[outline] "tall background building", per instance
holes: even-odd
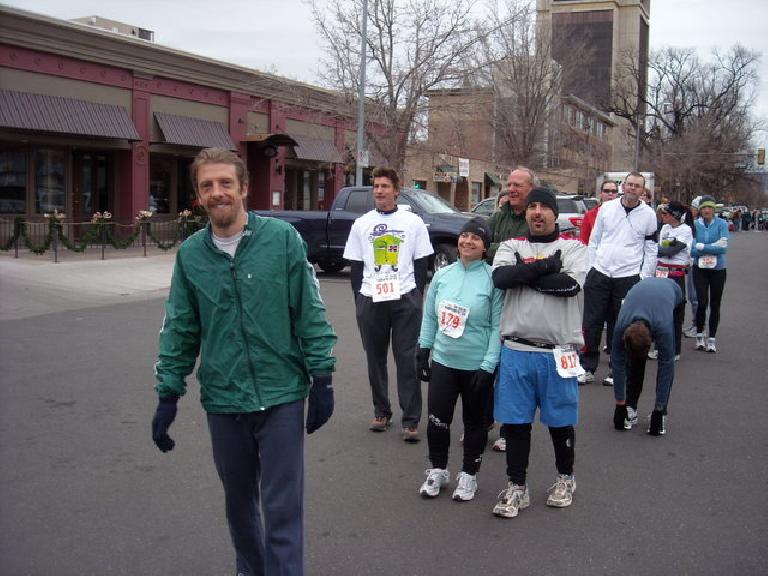
[[[537,10],[539,21],[549,26],[552,34],[553,58],[558,61],[571,59],[574,52],[579,53],[579,65],[563,67],[563,95],[572,95],[592,105],[599,110],[610,111],[612,87],[625,62],[630,58],[643,72],[639,86],[640,94],[646,89],[649,43],[650,0],[537,0]],[[612,145],[611,170],[634,169],[634,133],[628,122],[610,115],[616,123],[616,128],[611,133]]]

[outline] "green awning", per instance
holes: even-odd
[[[489,181],[491,186],[497,187],[501,187],[501,180],[499,176],[491,173],[486,172],[485,175],[486,180]]]

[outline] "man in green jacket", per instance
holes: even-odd
[[[488,263],[492,263],[496,252],[501,242],[505,241],[511,238],[527,236],[528,226],[525,215],[528,194],[537,184],[537,179],[534,172],[527,168],[521,166],[510,172],[507,182],[507,200],[502,202],[500,209],[490,216],[487,223],[491,231],[491,242],[487,256]]]
[[[178,251],[159,341],[159,359],[155,366],[159,404],[152,422],[152,439],[163,453],[175,446],[167,431],[176,416],[177,401],[186,391],[185,379],[192,371],[199,353],[200,363],[197,374],[212,443],[214,461],[225,491],[226,515],[234,545],[238,575],[281,574],[299,576],[303,574],[303,482],[304,402],[309,395],[306,429],[311,434],[329,419],[333,411],[332,373],[336,362],[331,352],[337,337],[327,320],[314,271],[306,259],[305,246],[295,229],[286,223],[247,212],[243,205],[248,189],[248,172],[242,160],[229,150],[212,148],[201,151],[191,166],[192,179],[201,205],[209,215],[209,225],[189,238]]]

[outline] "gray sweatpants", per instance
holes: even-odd
[[[415,289],[403,295],[399,300],[374,303],[370,297],[358,294],[356,298],[356,317],[366,355],[375,416],[389,418],[393,417],[388,392],[388,373],[387,368],[390,337],[397,371],[397,387],[403,427],[417,427],[421,418],[422,404],[421,384],[417,378],[415,366],[415,355],[422,317],[422,295]]]

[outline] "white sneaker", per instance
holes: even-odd
[[[706,351],[710,353],[715,353],[717,352],[716,345],[716,339],[714,338],[708,338],[706,346]]]
[[[657,349],[653,349],[648,352],[648,358],[652,360],[657,360],[658,356],[658,351]]]
[[[493,443],[492,448],[493,451],[502,452],[506,452],[506,442],[505,438],[501,437],[500,437]]]
[[[433,498],[438,495],[442,486],[448,484],[450,480],[449,470],[445,469],[434,468],[425,470],[427,477],[420,489],[421,496],[428,498]]]
[[[697,335],[697,330],[695,325],[691,325],[688,329],[683,332],[683,335],[688,338],[695,338]]]
[[[577,381],[579,385],[581,385],[594,382],[594,374],[588,371],[585,371],[584,373],[578,376],[577,377]]]
[[[697,333],[696,338],[696,350],[704,351],[705,349],[705,338],[703,333]]]
[[[477,490],[477,486],[476,475],[471,475],[461,471],[457,477],[457,486],[453,492],[452,499],[456,501],[469,501],[473,499]]]
[[[681,356],[680,354],[676,354],[674,357],[674,362],[678,362],[680,360]]]
[[[614,379],[613,379],[612,375],[610,375],[605,378],[604,377],[603,382],[602,381],[603,386],[608,386],[612,387],[614,383]]]
[[[559,474],[554,484],[548,490],[549,495],[547,501],[547,506],[560,507],[566,507],[572,505],[573,494],[576,488],[576,483],[573,475]]]
[[[625,419],[624,428],[629,431],[633,426],[637,424],[638,420],[637,410],[632,408],[631,406],[627,406],[627,418]]]
[[[503,490],[499,493],[497,504],[493,507],[493,514],[500,517],[507,518],[512,518],[516,517],[521,509],[527,508],[530,504],[530,497],[527,485],[522,487],[512,482],[508,482],[507,488]]]

